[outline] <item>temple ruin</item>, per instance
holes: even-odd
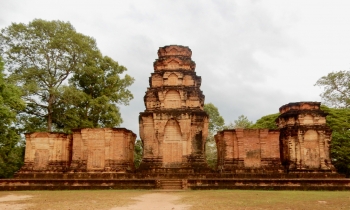
[[[238,173],[245,173],[249,172],[260,173],[271,172],[269,173],[299,172],[297,173],[309,172],[330,173],[335,172],[335,167],[331,164],[330,153],[331,131],[326,124],[326,114],[320,108],[320,102],[299,102],[295,103],[290,103],[285,105],[280,108],[280,116],[276,119],[279,129],[275,130],[263,129],[238,129],[224,130],[215,135],[218,151],[218,169],[229,172]]]
[[[289,103],[279,108],[280,115],[276,121],[278,124],[280,131],[280,138],[281,162],[289,172],[318,171],[335,171],[335,169],[331,162],[330,156],[331,130],[326,124],[326,113],[321,110],[319,102],[301,102],[297,103]]]
[[[201,171],[207,169],[205,158],[205,145],[208,132],[208,116],[203,109],[204,103],[204,96],[200,89],[201,81],[201,77],[197,76],[195,72],[196,65],[191,59],[192,52],[188,47],[176,46],[166,46],[158,49],[158,58],[154,63],[154,71],[149,80],[150,87],[147,90],[144,99],[146,110],[140,114],[139,120],[140,136],[144,146],[144,154],[140,168],[140,170],[150,170],[157,171],[173,169],[178,169],[190,171]]]
[[[73,129],[71,134],[42,132],[25,134],[26,144],[24,165],[14,179],[0,180],[0,189],[7,190],[52,189],[290,189],[339,190],[350,189],[350,181],[337,173],[331,162],[330,152],[331,138],[331,130],[326,124],[326,114],[320,108],[320,102],[297,102],[284,105],[279,109],[280,114],[276,121],[279,129],[231,129],[220,131],[215,135],[217,150],[217,166],[213,169],[208,167],[205,157],[205,146],[208,133],[208,115],[203,109],[205,97],[200,89],[201,77],[196,75],[195,62],[191,60],[192,51],[187,46],[171,45],[159,48],[158,57],[154,63],[154,70],[149,79],[149,84],[144,97],[145,111],[139,114],[139,132],[144,148],[142,162],[137,170],[134,165],[134,150],[136,134],[124,128],[93,128]]]
[[[123,128],[94,128],[92,129],[87,128],[83,129],[74,129],[72,134],[54,133],[42,132],[26,134],[26,146],[24,164],[20,170],[20,174],[37,173],[44,172],[48,173],[77,172],[106,172],[110,171],[117,172],[122,172],[133,171],[135,167],[133,162],[134,146],[136,138],[135,134],[128,130]]]

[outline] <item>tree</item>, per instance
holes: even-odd
[[[272,114],[264,116],[257,120],[256,123],[251,126],[251,128],[260,129],[278,129],[278,126],[277,126],[275,121],[278,117],[281,114],[279,113],[274,113],[276,114]]]
[[[137,169],[140,165],[142,161],[143,149],[143,145],[141,140],[137,139],[135,142],[134,153],[134,164]]]
[[[14,23],[10,26],[1,30],[0,39],[0,51],[8,65],[7,70],[11,73],[10,79],[20,86],[24,94],[23,98],[28,105],[22,116],[22,122],[28,122],[23,127],[29,131],[43,130],[45,126],[47,131],[58,130],[66,130],[73,126],[83,127],[112,126],[119,125],[122,121],[116,103],[122,103],[127,104],[132,98],[132,94],[125,88],[133,83],[133,79],[127,74],[123,80],[118,75],[127,69],[108,57],[103,57],[98,48],[94,39],[77,32],[69,22],[55,21],[48,21],[36,19],[27,25]],[[47,122],[44,127],[42,119]],[[66,85],[70,79],[69,86]]]
[[[72,128],[95,127],[112,127],[117,126],[123,122],[118,108],[116,104],[122,104],[126,105],[134,97],[127,88],[129,86],[133,83],[134,79],[126,74],[124,78],[120,78],[119,74],[123,73],[127,69],[108,57],[101,57],[100,59],[90,64],[80,72],[76,72],[70,80],[70,86],[63,88],[61,97],[58,100],[58,104],[56,114],[53,118],[58,127],[70,130]]]
[[[3,62],[0,56],[0,178],[7,178],[12,176],[14,172],[18,170],[22,164],[23,158],[23,142],[21,142],[21,138],[16,129],[15,125],[17,112],[24,109],[25,105],[20,97],[21,93],[19,89],[7,81],[3,72]]]
[[[321,106],[321,109],[327,113],[328,113],[327,120],[327,124],[332,130],[331,153],[332,162],[338,172],[343,173],[348,177],[350,176],[350,109],[342,108],[330,108],[325,106]]]
[[[324,92],[320,95],[322,98],[326,103],[328,105],[332,107],[345,108],[350,108],[350,71],[339,71],[337,72],[332,72],[327,75],[322,77],[316,82],[315,86],[320,86],[324,88]]]
[[[223,129],[223,127],[225,123],[223,118],[219,113],[218,108],[213,105],[212,103],[209,103],[204,105],[204,110],[209,116],[209,132],[213,133]]]
[[[237,120],[234,120],[234,122],[233,127],[236,128],[250,128],[253,124],[253,122],[248,120],[248,118],[246,116],[242,115],[240,115]]]
[[[315,86],[319,86],[324,88],[324,92],[320,95],[327,105],[328,105],[334,108],[323,106],[320,108],[328,114],[327,119],[327,125],[329,125],[332,130],[331,155],[333,164],[336,168],[338,172],[343,173],[348,177],[350,176],[350,108],[350,71],[339,71],[337,72],[332,72],[327,75],[322,77],[316,82]]]
[[[209,132],[206,145],[206,157],[208,165],[212,168],[215,168],[217,163],[217,151],[216,144],[214,140],[214,136],[216,132],[223,129],[225,123],[223,118],[220,114],[217,107],[211,103],[209,103],[204,105],[204,110],[209,116]]]

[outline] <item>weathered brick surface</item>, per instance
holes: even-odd
[[[279,141],[279,130],[257,129],[233,129],[231,130],[224,130],[215,135],[218,151],[218,168],[220,171],[243,172],[247,172],[247,170],[253,171],[255,170],[259,172],[268,171],[278,171],[282,169],[280,158]]]
[[[246,172],[250,169],[255,169],[249,171],[256,172],[263,172],[270,171],[281,172],[281,168],[289,172],[336,172],[331,162],[329,146],[331,139],[331,130],[326,124],[326,114],[320,108],[320,102],[298,102],[284,105],[280,109],[281,114],[276,121],[279,127],[279,130],[257,129],[247,129],[225,130],[218,133],[215,137],[217,143],[218,153],[218,169],[223,171],[242,172]]]
[[[205,141],[208,134],[208,115],[203,111],[204,101],[204,96],[200,90],[201,78],[195,74],[195,64],[191,59],[192,52],[188,47],[178,46],[169,46],[161,47],[158,52],[159,57],[154,63],[154,71],[149,79],[150,85],[144,98],[146,110],[139,115],[140,137],[144,145],[144,152],[140,170],[175,168],[186,168],[188,169],[200,167],[206,168],[206,164],[204,158]]]
[[[124,128],[88,128],[84,129],[77,129],[73,130],[73,140],[72,161],[70,170],[77,171],[103,171],[124,172],[134,169],[133,157],[134,145],[136,135]]]
[[[69,135],[60,133],[47,133],[43,132],[26,134],[26,143],[25,162],[23,167],[21,168],[20,173],[55,172],[61,172],[70,171],[75,172],[79,171],[88,172],[102,171],[123,172],[134,170],[133,156],[134,146],[136,135],[127,129],[121,128],[88,128],[84,129],[77,129],[73,130],[73,134]]]
[[[69,162],[71,142],[71,136],[69,135],[58,133],[51,133],[39,132],[37,133],[31,133],[25,134],[26,140],[26,144],[24,164],[21,169],[22,172],[27,171],[65,171],[69,166]]]
[[[315,170],[336,171],[331,163],[330,155],[331,130],[326,124],[326,115],[320,108],[320,102],[299,102],[297,103],[290,103],[283,106],[279,109],[281,114],[276,121],[278,123],[281,133],[280,139],[282,147],[281,150],[281,159],[286,168],[291,171]]]

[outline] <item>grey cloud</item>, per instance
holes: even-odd
[[[1,28],[14,21],[28,22],[36,18],[69,20],[76,28],[80,32],[95,38],[101,51],[128,68],[127,73],[135,78],[135,83],[129,88],[134,93],[134,98],[127,107],[121,106],[121,111],[124,122],[122,126],[126,127],[138,134],[138,113],[144,111],[143,97],[148,86],[148,79],[153,71],[153,62],[157,57],[158,47],[171,44],[178,44],[188,46],[192,49],[193,59],[197,65],[196,74],[202,77],[202,89],[207,101],[215,104],[227,122],[232,122],[241,114],[247,115],[251,120],[255,120],[264,115],[278,112],[279,107],[291,101],[306,100],[319,100],[318,94],[311,95],[315,92],[312,86],[318,78],[308,81],[315,75],[311,70],[307,70],[302,66],[289,67],[293,62],[283,65],[263,65],[255,56],[258,51],[270,57],[272,61],[284,58],[286,52],[294,58],[307,56],[305,49],[296,37],[290,36],[289,30],[296,24],[303,24],[302,19],[293,12],[304,5],[296,6],[291,10],[285,9],[284,19],[276,19],[275,14],[266,3],[259,1],[219,1],[215,0],[197,1],[160,1],[156,3],[151,1],[101,1],[97,5],[96,1],[74,1],[73,5],[67,6],[68,1],[54,1],[50,2],[34,0],[25,7],[20,5],[23,1],[16,1],[5,0],[0,9],[0,24]],[[302,73],[306,75],[302,79],[295,76]],[[302,89],[310,86],[310,90],[306,91]],[[45,10],[39,7],[44,4]],[[275,85],[268,83],[272,81]]]

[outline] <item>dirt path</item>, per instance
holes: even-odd
[[[133,199],[139,201],[136,203],[128,206],[122,207],[117,207],[110,209],[113,210],[138,210],[142,209],[153,210],[186,210],[190,208],[191,207],[190,205],[180,204],[176,204],[173,202],[177,200],[181,197],[178,196],[165,193],[150,193],[152,194],[141,195],[143,196],[136,197]]]
[[[19,210],[24,209],[29,206],[25,204],[17,204],[15,201],[30,199],[33,196],[24,195],[20,196],[14,195],[6,195],[8,196],[0,197],[0,209],[3,210]]]

